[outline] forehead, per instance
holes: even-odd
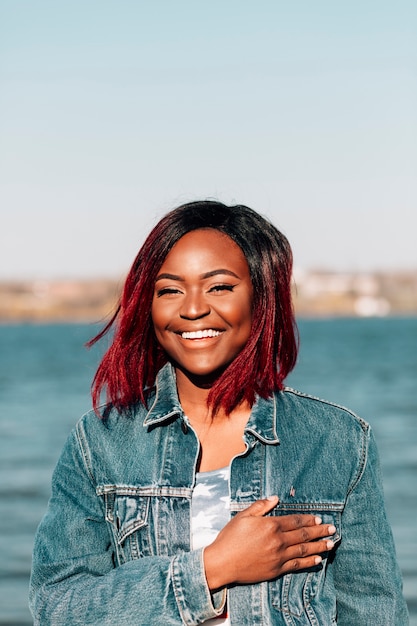
[[[218,267],[222,267],[232,265],[239,266],[247,272],[249,271],[247,262],[244,254],[240,247],[227,235],[215,229],[209,228],[190,231],[182,236],[176,243],[168,254],[162,266],[178,264],[182,267],[183,271],[190,270],[194,267],[200,267],[208,264]]]

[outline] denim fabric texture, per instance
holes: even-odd
[[[50,503],[36,535],[31,582],[30,605],[36,626],[163,626],[196,625],[223,612],[225,593],[211,595],[206,583],[202,550],[190,551],[191,500],[200,445],[179,404],[173,369],[168,363],[160,372],[149,409],[139,406],[132,417],[112,411],[101,421],[92,411],[83,416],[68,439],[54,473]],[[230,485],[232,516],[258,499],[277,494],[281,500],[272,514],[311,513],[336,526],[336,547],[314,568],[282,576],[270,582],[232,587],[226,592],[232,626],[407,626],[408,619],[391,531],[386,518],[380,470],[375,442],[369,425],[346,409],[286,388],[268,400],[257,399],[245,431],[246,452],[232,459]]]

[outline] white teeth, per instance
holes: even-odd
[[[215,337],[220,336],[221,332],[216,330],[210,329],[206,329],[208,330],[201,330],[190,332],[185,332],[181,333],[181,337],[184,339],[199,339],[211,337]]]

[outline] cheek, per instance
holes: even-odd
[[[154,303],[152,303],[151,312],[151,322],[155,329],[158,325],[158,314],[157,309],[154,305]]]
[[[251,302],[245,298],[238,302],[232,307],[230,309],[227,316],[231,324],[237,328],[242,333],[249,334],[252,326],[252,309]]]
[[[163,318],[158,310],[152,310],[151,319],[155,337],[158,344],[164,348],[167,340],[167,334],[164,332],[166,325]]]
[[[165,326],[164,322],[160,314],[156,311],[152,311],[151,321],[156,339],[159,344],[163,343],[164,333],[163,333]]]
[[[151,319],[154,326],[155,330],[159,327],[164,327],[166,322],[167,316],[168,310],[167,312],[168,307],[162,305],[158,300],[154,300],[152,304],[151,313]]]
[[[247,324],[247,323],[251,324],[252,318],[252,299],[242,298],[239,304],[239,315],[243,324]]]

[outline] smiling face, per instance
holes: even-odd
[[[156,279],[152,307],[152,319],[157,340],[177,367],[177,377],[183,375],[190,379],[201,378],[209,380],[221,373],[228,364],[233,360],[246,344],[251,331],[252,287],[248,265],[241,249],[226,235],[214,229],[199,229],[185,234],[174,246],[164,261]]]

